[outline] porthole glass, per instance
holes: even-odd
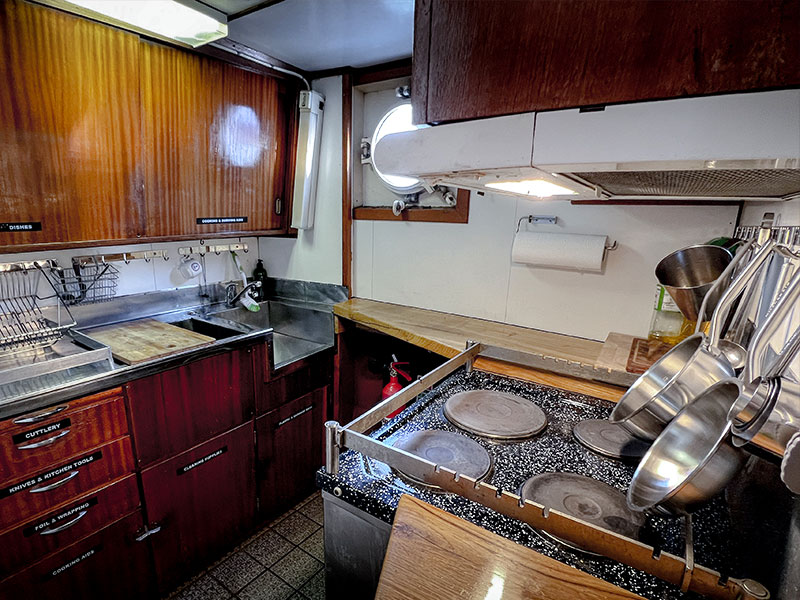
[[[371,144],[372,152],[372,167],[375,173],[390,190],[402,194],[411,194],[422,190],[423,186],[418,178],[405,176],[384,174],[375,165],[374,157],[378,143],[385,135],[416,130],[419,126],[412,124],[412,110],[410,102],[391,108],[381,119],[373,135]]]

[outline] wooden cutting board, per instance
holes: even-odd
[[[404,494],[399,501],[375,600],[481,599],[526,600],[603,600],[643,599],[639,596],[506,539],[410,496]]]
[[[213,343],[215,338],[194,332],[152,319],[143,319],[125,323],[100,327],[87,332],[90,337],[110,347],[114,359],[128,365],[136,364],[185,350]]]

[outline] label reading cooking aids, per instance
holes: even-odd
[[[248,217],[244,216],[237,216],[235,217],[204,217],[196,219],[196,223],[202,225],[219,224],[242,223],[248,223]]]
[[[42,226],[41,222],[0,222],[0,232],[19,232],[38,231],[42,231]]]
[[[78,468],[96,461],[102,459],[102,451],[98,451],[91,454],[80,457],[40,475],[33,477],[9,487],[0,490],[0,500],[16,493],[42,484],[46,484],[60,475],[70,472]]]
[[[59,421],[38,427],[12,436],[12,440],[14,444],[18,444],[65,429],[71,425],[71,420],[67,418]]]
[[[92,557],[102,550],[102,545],[97,545],[78,556],[72,559],[60,566],[47,573],[43,578],[45,581],[59,575],[65,571],[85,560]]]
[[[64,524],[78,516],[82,512],[98,504],[97,497],[92,497],[62,512],[41,521],[24,529],[23,534],[26,538],[54,527]]]
[[[176,470],[177,475],[182,475],[197,467],[202,465],[227,452],[227,446],[224,446],[219,449]]]

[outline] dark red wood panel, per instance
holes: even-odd
[[[256,414],[263,414],[277,408],[283,404],[304,395],[313,390],[332,383],[333,357],[331,351],[326,351],[296,362],[284,369],[278,370],[270,381],[260,386],[256,402]]]
[[[257,463],[259,482],[258,493],[259,497],[260,517],[267,518],[285,510],[312,492],[315,487],[315,472],[324,462],[324,423],[330,386],[325,386],[294,400],[267,414],[256,419]]]
[[[414,90],[415,117],[432,123],[531,111],[610,103],[762,89],[800,85],[800,62],[796,45],[800,35],[800,4],[795,0],[578,0],[528,1],[428,0],[417,4],[417,31],[415,35]],[[425,37],[426,24],[431,34]]]
[[[232,548],[252,526],[255,504],[254,444],[252,421],[166,461],[142,471],[142,484],[148,520],[159,524],[162,528],[160,532],[151,536],[161,592],[167,592],[191,574],[204,568],[211,559],[217,558]]]
[[[160,374],[131,382],[126,387],[130,408],[131,420],[138,463],[144,466],[187,449],[246,421],[253,415],[254,395],[252,361],[249,349],[242,349],[206,358]]]

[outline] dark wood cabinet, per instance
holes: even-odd
[[[156,44],[146,44],[142,49],[143,129],[144,133],[147,229],[152,236],[203,235],[224,232],[234,233],[272,230],[284,228],[285,212],[277,213],[276,206],[284,203],[284,168],[288,153],[288,120],[283,107],[282,82],[237,68],[215,60]]]
[[[15,0],[0,3],[0,180],[0,250],[12,245],[135,239],[144,233],[143,186],[141,160],[139,68],[140,48],[138,36],[26,2]]]
[[[795,0],[545,0],[523,2],[517,0],[416,0],[415,15],[412,97],[415,121],[431,123],[571,107],[784,87],[800,85],[800,62],[797,58],[797,44],[800,37],[800,4]]]
[[[324,463],[324,424],[330,386],[325,386],[299,397],[256,419],[256,438],[259,514],[260,518],[268,518],[285,510],[312,492],[315,487],[315,472]]]
[[[209,357],[150,377],[130,382],[126,387],[138,464],[144,466],[192,447],[216,435],[243,423],[252,417],[255,395],[251,349],[241,349]]]
[[[164,594],[212,560],[233,547],[252,527],[255,504],[254,444],[252,421],[169,459],[143,470],[141,479],[148,522],[160,524],[161,530],[151,536],[156,569],[161,590]]]

